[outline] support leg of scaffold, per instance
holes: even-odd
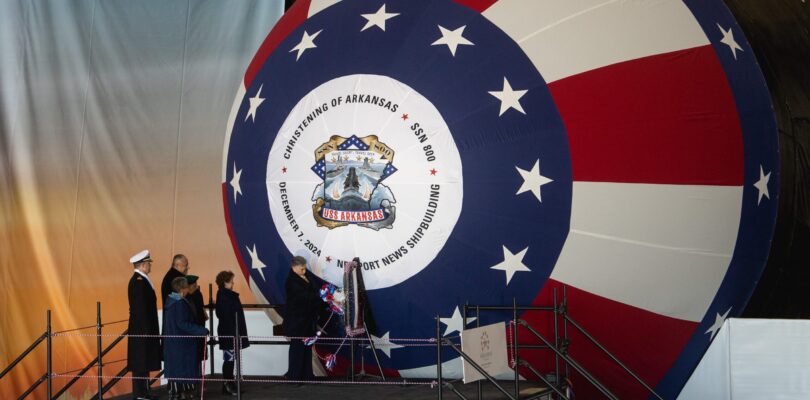
[[[558,312],[559,311],[557,297],[557,290],[556,286],[553,290],[553,305],[554,309],[553,314],[555,345],[558,348],[560,348],[561,343],[559,335],[558,322],[559,317]],[[555,384],[560,386],[560,373],[559,356],[555,354]]]
[[[440,322],[440,318],[438,315],[435,317],[436,323],[436,337],[437,359],[437,381],[438,399],[442,400],[443,396],[442,389],[443,391],[442,366],[442,360],[441,349],[442,343]]]
[[[514,325],[512,343],[513,348],[514,366],[514,396],[516,399],[519,398],[519,369],[520,363],[518,351],[518,322],[517,307],[516,298],[513,297],[513,305],[512,309],[513,313],[513,321]]]
[[[383,382],[385,379],[384,373],[378,356],[376,352],[376,347],[373,340],[372,341],[371,335],[365,322],[364,323],[364,327],[366,334],[368,340],[380,375],[379,376]],[[361,355],[362,358],[362,352]]]
[[[351,340],[350,343],[350,366],[348,374],[349,376],[349,380],[352,382],[356,381],[355,380],[355,359],[356,345],[355,340]]]
[[[97,373],[98,399],[103,400],[103,382],[102,378],[103,374],[102,346],[102,338],[101,307],[100,302],[97,302],[97,322],[96,326],[97,336],[96,340],[97,348]]]
[[[47,386],[46,390],[48,399],[52,399],[52,377],[53,373],[52,366],[52,337],[51,314],[51,310],[47,310],[47,323],[47,343],[46,341],[47,349],[46,363],[47,373]]]
[[[478,400],[482,400],[482,381],[478,379],[477,384],[477,395]],[[478,305],[476,305],[476,327],[480,327],[480,309]]]
[[[563,318],[563,335],[565,347],[565,354],[567,354],[568,348],[570,344],[569,339],[567,327],[567,318],[565,318],[567,314],[567,286],[563,285],[562,289],[563,295],[561,310]],[[570,373],[568,364],[564,364],[565,371],[564,375],[567,379]]]
[[[209,296],[208,311],[209,331],[211,335],[214,335],[214,309],[212,308],[213,304],[213,285],[209,283]],[[210,342],[209,346],[208,355],[210,363],[210,374],[214,374],[215,368],[215,358],[214,360],[215,345],[213,340],[209,340]],[[216,340],[220,340],[218,337]]]
[[[235,326],[236,324],[235,332],[235,336],[233,340],[233,347],[235,359],[236,375],[235,373],[236,384],[237,400],[241,400],[242,395],[241,386],[242,375],[241,360],[241,338],[239,328],[239,318],[238,313],[235,316]]]

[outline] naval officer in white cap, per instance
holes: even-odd
[[[128,359],[128,367],[132,374],[133,380],[132,387],[134,400],[153,400],[158,398],[149,394],[149,385],[147,379],[150,371],[157,371],[161,370],[162,352],[161,341],[159,337],[159,330],[156,295],[153,284],[148,275],[151,271],[152,260],[148,250],[144,250],[131,257],[130,262],[134,267],[134,273],[128,284],[129,316],[128,335],[154,335],[154,337],[129,337],[127,353]]]

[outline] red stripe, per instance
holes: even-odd
[[[245,87],[248,88],[261,67],[269,56],[288,35],[306,20],[310,6],[310,0],[297,0],[285,13],[282,17],[276,24],[267,36],[249,65],[245,74],[244,83]]]
[[[549,87],[568,132],[574,181],[676,184],[724,185],[738,186],[743,184],[743,147],[741,130],[734,98],[712,46],[699,47],[620,63],[573,76],[551,83]]]
[[[676,360],[696,328],[698,323],[670,318],[614,301],[568,286],[567,291],[568,312],[570,317],[585,329],[612,353],[653,388],[662,378]],[[569,324],[570,355],[580,364],[620,398],[647,398],[649,393]],[[554,364],[553,354],[547,350],[521,350],[519,355],[542,373],[553,372]],[[549,312],[527,312],[521,317],[553,343],[553,320]],[[534,305],[547,306],[553,304],[553,288],[557,290],[558,302],[562,301],[562,283],[550,279],[535,300]],[[575,374],[574,385],[577,398],[604,398],[586,380]],[[519,335],[519,343],[539,343],[528,339],[531,334],[521,328]],[[520,371],[525,377],[533,376],[529,371]]]
[[[224,215],[229,237],[238,263],[249,285],[250,282],[250,277],[245,263],[239,250],[239,246],[236,240],[228,208],[229,201],[228,200],[228,194],[227,183],[223,182],[222,185],[222,193],[223,199]]]
[[[457,3],[468,7],[478,12],[483,12],[492,5],[498,1],[496,0],[453,0]]]

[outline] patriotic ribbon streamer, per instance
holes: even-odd
[[[327,370],[331,371],[333,370],[336,363],[336,356],[333,354],[329,354],[326,358],[325,366]]]
[[[343,295],[341,291],[336,288],[336,286],[330,283],[326,283],[321,286],[320,292],[320,296],[323,301],[328,304],[331,311],[341,316],[343,315],[343,310],[340,304],[342,303]]]
[[[308,338],[304,340],[304,345],[308,346],[312,346],[318,339],[321,335],[321,331],[317,331],[315,336]]]
[[[338,348],[334,353],[330,353],[325,356],[327,357],[323,357],[317,356],[325,362],[325,366],[328,371],[332,371],[336,364],[336,354],[340,352],[346,341],[348,337],[344,337],[343,341],[341,343]]]

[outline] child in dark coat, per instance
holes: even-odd
[[[164,337],[164,375],[169,381],[170,400],[177,400],[183,398],[192,398],[195,387],[195,379],[198,375],[197,354],[196,347],[199,341],[193,338]],[[177,277],[172,282],[173,293],[169,294],[163,311],[165,318],[164,335],[171,336],[179,335],[194,336],[203,336],[209,333],[207,329],[196,324],[189,304],[184,297],[188,294],[188,283],[185,277]]]
[[[234,372],[235,347],[233,338],[236,334],[236,327],[237,323],[241,340],[241,349],[249,347],[248,335],[244,311],[238,293],[233,291],[234,283],[234,273],[230,271],[222,271],[217,275],[216,280],[218,287],[215,310],[219,322],[217,330],[220,348],[223,352],[223,379],[234,380]],[[237,395],[235,382],[224,382],[222,389],[223,394]]]

